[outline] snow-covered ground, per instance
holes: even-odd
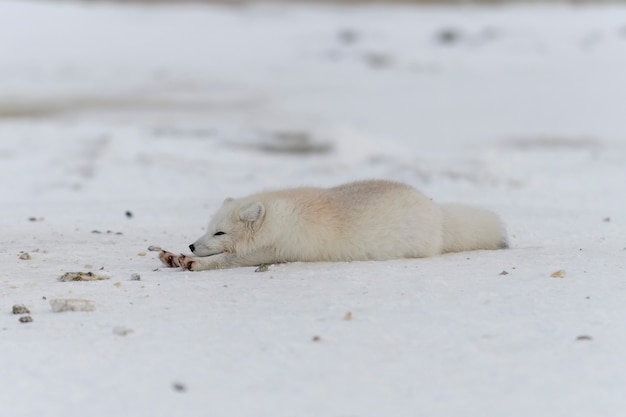
[[[0,0],[0,350],[0,416],[309,416],[313,417],[412,416],[623,416],[626,411],[626,133],[626,6],[543,6],[461,7],[262,5],[239,7],[194,4],[157,6]],[[161,267],[149,244],[180,252],[199,235],[222,199],[264,189],[296,185],[328,186],[360,178],[387,178],[411,183],[436,200],[475,204],[497,211],[507,224],[512,249],[452,254],[429,259],[370,262],[273,265],[266,273],[249,268],[194,273]],[[49,301],[58,298],[89,299],[96,311],[53,313]],[[109,274],[111,279],[93,282],[57,282],[62,273],[78,271]],[[10,311],[15,304],[25,304],[33,321],[22,324]],[[550,277],[562,269],[565,277]]]

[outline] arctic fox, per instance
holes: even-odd
[[[369,180],[350,183],[327,189],[317,188],[300,188],[263,192],[239,199],[227,198],[209,223],[205,234],[188,247],[195,256],[177,255],[163,250],[159,257],[166,266],[178,266],[193,271],[298,261],[308,262],[321,261],[356,261],[427,257],[449,252],[483,249],[507,248],[506,232],[497,215],[485,210],[461,205],[438,205],[412,187],[401,183],[382,180]]]

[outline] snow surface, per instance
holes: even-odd
[[[0,1],[0,261],[0,416],[335,416],[623,416],[626,412],[626,217],[626,81],[626,6],[544,6],[459,7],[268,5],[234,7],[193,4],[160,6],[12,1]],[[328,186],[361,178],[387,178],[411,183],[436,200],[476,204],[497,211],[507,224],[512,248],[505,251],[477,251],[425,259],[370,262],[272,265],[266,273],[249,268],[194,273],[161,267],[149,244],[180,252],[201,233],[211,214],[226,196],[241,196],[262,189],[299,185]],[[51,298],[89,299],[96,311],[52,313]],[[80,271],[110,274],[112,279],[92,282],[57,282],[62,273]],[[34,322],[21,324],[11,310],[14,303],[28,306]],[[564,279],[550,276],[564,269]]]

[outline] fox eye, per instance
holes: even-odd
[[[223,232],[219,231],[220,232],[216,232],[214,235],[214,236],[218,236],[226,234]]]

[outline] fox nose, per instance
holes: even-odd
[[[194,244],[190,244],[189,247],[192,252],[196,251],[195,250],[195,248]]]

